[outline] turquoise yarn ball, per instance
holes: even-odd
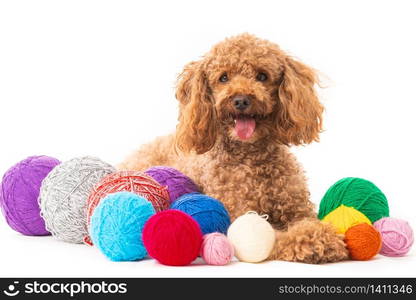
[[[144,225],[149,218],[156,213],[150,202],[144,198],[136,194],[129,192],[119,192],[110,194],[103,198],[95,210],[91,218],[90,234],[93,244],[108,258],[113,261],[129,261],[140,260],[147,256],[147,252],[142,241],[142,233]]]
[[[225,207],[219,200],[200,193],[189,193],[191,194],[186,194],[180,197],[172,204],[171,209],[179,210],[191,216],[200,226],[201,231],[205,234],[215,232],[226,233],[230,224],[230,217]]]

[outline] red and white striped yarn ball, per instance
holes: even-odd
[[[91,192],[87,201],[87,223],[89,227],[91,217],[96,207],[103,198],[110,194],[125,191],[135,193],[146,198],[147,200],[151,202],[156,212],[158,212],[169,208],[170,204],[169,194],[167,188],[161,185],[151,177],[142,172],[135,171],[122,170],[110,174],[103,178],[94,188]],[[85,237],[85,242],[90,244],[89,237]]]

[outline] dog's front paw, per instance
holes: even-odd
[[[343,240],[343,236],[336,233],[334,228],[329,224],[325,224],[315,219],[310,219],[297,222],[290,226],[286,232],[278,232],[276,236],[276,242],[272,253],[270,259],[309,263],[314,264],[335,262],[348,259],[348,251]]]

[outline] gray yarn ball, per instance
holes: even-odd
[[[62,163],[53,169],[43,181],[40,192],[39,202],[41,209],[41,214],[45,222],[47,230],[55,237],[63,241],[73,243],[82,243],[84,236],[88,235],[87,228],[87,210],[86,206],[88,197],[94,186],[105,176],[115,171],[114,167],[104,162],[97,158],[86,156],[87,157],[74,158],[68,161]]]

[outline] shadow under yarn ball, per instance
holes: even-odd
[[[170,198],[171,203],[181,196],[185,194],[196,192],[201,192],[197,186],[190,178],[179,171],[173,168],[165,166],[153,166],[144,172],[150,176],[163,186],[167,186]]]
[[[130,192],[118,192],[107,196],[101,201],[95,210],[91,218],[90,235],[95,246],[108,258],[113,261],[132,261],[142,259],[147,255],[142,239],[142,234],[143,228],[146,222],[155,212],[152,204],[143,197]]]
[[[46,230],[45,223],[40,214],[40,209],[38,201],[42,180],[47,176],[52,169],[61,162],[57,159],[47,156],[31,156],[17,163],[6,172],[3,177],[0,188],[0,206],[8,224],[12,229],[25,235],[34,236],[49,235],[50,233]]]
[[[226,233],[231,222],[230,217],[225,207],[219,200],[200,193],[193,193],[184,195],[179,198],[172,204],[171,208],[185,212],[196,220],[204,234],[215,232]]]
[[[51,232],[53,236],[63,241],[73,243],[82,243],[84,238],[87,234],[87,207],[86,207],[88,195],[95,185],[105,176],[115,171],[115,168],[97,158],[87,156],[72,159],[62,163],[53,169],[43,181],[39,199],[42,217],[44,218],[47,229]]]

